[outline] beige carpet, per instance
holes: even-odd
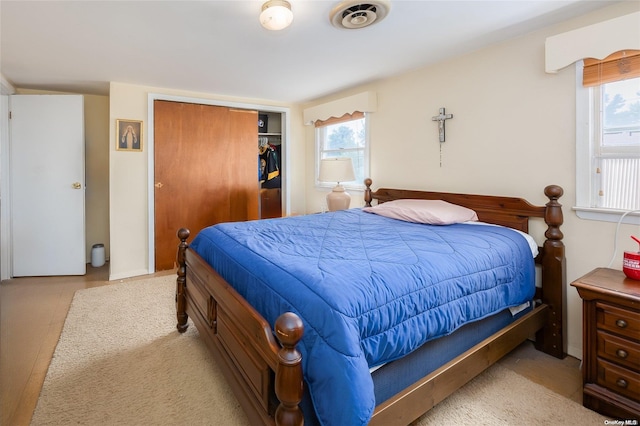
[[[169,276],[138,280],[78,291],[75,295],[41,393],[31,425],[249,425],[247,420],[204,344],[193,326],[183,336],[175,330],[174,292],[175,276]],[[605,419],[577,404],[500,366],[494,366],[422,417],[417,425],[451,425],[564,424],[603,425]]]

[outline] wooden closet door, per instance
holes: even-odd
[[[257,154],[257,112],[224,107],[166,101],[154,101],[155,205],[155,263],[157,271],[174,268],[178,241],[176,233],[180,227],[190,228],[192,238],[203,228],[217,223],[258,219],[259,209]]]

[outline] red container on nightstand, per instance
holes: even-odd
[[[636,280],[640,280],[640,253],[637,253],[625,251],[623,259],[623,271],[625,275],[629,278]]]

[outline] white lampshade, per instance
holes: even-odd
[[[350,204],[350,196],[339,183],[342,182],[347,182],[355,180],[355,175],[353,165],[351,158],[344,157],[332,158],[322,159],[320,165],[319,180],[325,182],[336,182],[337,184],[327,196],[326,199],[329,211],[348,209]]]
[[[351,158],[347,157],[338,157],[336,158],[330,158],[322,159],[321,161],[318,179],[323,182],[337,182],[335,183],[354,181],[355,177],[353,165]]]
[[[284,29],[290,25],[293,19],[293,14],[291,10],[291,6],[288,1],[280,0],[269,0],[263,4],[260,19],[261,25],[266,29],[275,31]]]

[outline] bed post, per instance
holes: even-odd
[[[371,207],[372,195],[371,184],[372,186],[372,179],[368,178],[367,177],[364,181],[366,188],[364,192],[364,196],[365,206],[367,207]]]
[[[303,414],[299,406],[303,396],[303,378],[300,352],[296,349],[296,345],[302,337],[304,329],[303,323],[299,317],[291,312],[283,313],[275,322],[275,334],[282,346],[278,353],[278,361],[275,378],[275,393],[280,402],[275,414],[275,421],[277,426],[302,426],[304,422]]]
[[[536,348],[558,358],[565,358],[564,345],[564,326],[563,321],[564,295],[566,283],[566,271],[565,248],[562,241],[563,235],[560,229],[563,221],[562,205],[557,201],[563,194],[563,189],[555,184],[545,187],[545,195],[551,200],[546,204],[545,221],[548,226],[545,235],[546,239],[543,246],[542,269],[542,279],[543,283],[542,294],[542,301],[550,306],[546,326],[536,334]]]
[[[190,232],[187,228],[182,228],[178,230],[177,236],[180,239],[180,243],[178,247],[177,260],[178,264],[176,286],[176,304],[177,326],[178,331],[182,333],[186,331],[188,327],[187,321],[188,317],[186,313],[186,295],[185,291],[186,283],[186,263],[185,254],[188,247],[186,240],[189,238]]]

